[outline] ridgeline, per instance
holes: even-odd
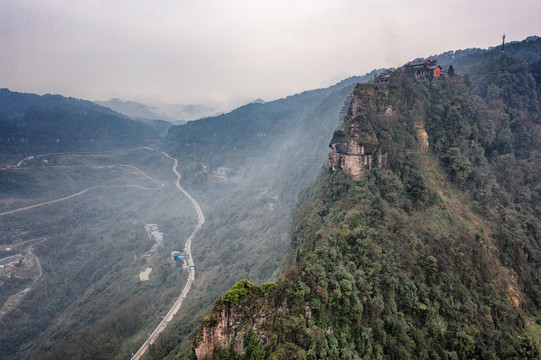
[[[404,68],[392,72],[388,84],[361,84],[355,90],[342,125],[333,136],[328,167],[321,172],[317,183],[301,194],[292,231],[288,270],[275,282],[257,286],[245,279],[218,299],[211,315],[206,317],[194,343],[192,358],[203,359],[538,359],[541,339],[541,286],[539,274],[541,262],[541,142],[541,125],[539,88],[541,63],[538,59],[529,64],[519,59],[501,56],[471,66],[471,75],[417,79]]]

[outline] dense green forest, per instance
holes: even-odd
[[[211,315],[206,318],[195,343],[199,357],[258,359],[466,359],[538,359],[541,328],[540,238],[541,232],[540,102],[538,92],[539,62],[501,56],[471,67],[471,75],[437,79],[417,80],[400,70],[395,72],[389,84],[380,87],[385,107],[393,108],[392,114],[368,111],[354,121],[363,121],[377,136],[381,150],[388,155],[386,163],[365,172],[361,182],[352,181],[342,170],[322,172],[317,183],[301,195],[292,234],[291,267],[276,283],[257,286],[243,280],[219,299]],[[416,132],[419,123],[423,123],[429,137],[430,151],[425,154],[418,151]],[[212,330],[218,323],[226,327],[223,334],[231,342],[212,342]]]

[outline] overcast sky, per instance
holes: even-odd
[[[399,0],[143,0],[0,0],[0,86],[21,92],[54,93],[92,100],[105,100],[113,97],[142,101],[158,100],[170,103],[220,104],[229,107],[259,98],[271,100],[307,90],[327,86],[349,76],[365,74],[375,68],[396,67],[412,59],[451,50],[475,47],[485,48],[499,43],[505,31],[508,41],[521,40],[530,35],[540,35],[541,0],[461,0],[457,1]]]

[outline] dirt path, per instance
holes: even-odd
[[[128,184],[110,185],[98,185],[89,187],[79,192],[60,198],[16,209],[0,213],[0,216],[11,214],[19,212],[46,205],[52,204],[70,199],[84,194],[90,190],[102,187],[111,187],[115,186],[126,187],[132,187],[141,189],[146,190],[154,190],[163,188],[165,185],[157,180],[151,177],[140,169],[134,166],[130,165],[112,165],[118,167],[125,167],[130,168],[134,170],[143,176],[158,184],[160,187],[154,187],[150,188],[139,185]]]
[[[17,293],[11,295],[0,309],[0,319],[5,315],[11,310],[15,308],[21,301],[24,295],[30,291],[34,287],[38,280],[42,277],[43,273],[41,264],[39,259],[33,252],[34,246],[43,242],[49,238],[45,237],[45,238],[35,242],[29,246],[26,250],[27,256],[33,259],[36,268],[37,266],[38,273],[33,279],[31,284],[26,288]]]

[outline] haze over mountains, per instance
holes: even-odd
[[[199,336],[197,345],[208,343],[206,355],[215,358],[374,358],[387,356],[397,358],[517,358],[520,354],[535,355],[539,329],[539,224],[538,153],[541,38],[507,45],[508,60],[499,64],[500,49],[461,51],[434,56],[445,69],[451,60],[457,74],[472,74],[444,82],[405,79],[374,89],[374,96],[355,88],[358,82],[370,82],[381,70],[344,80],[331,87],[314,90],[263,103],[257,101],[230,112],[177,125],[129,118],[150,118],[155,110],[135,103],[112,100],[116,111],[92,103],[56,95],[39,96],[0,90],[1,134],[0,213],[90,190],[68,202],[28,215],[1,215],[2,257],[22,254],[35,242],[33,251],[44,265],[42,278],[0,322],[0,357],[7,359],[29,358],[40,359],[129,358],[171,305],[185,281],[187,271],[169,262],[170,251],[181,249],[197,220],[188,202],[176,195],[170,162],[160,151],[177,157],[184,187],[200,202],[207,221],[192,243],[197,278],[174,323],[145,356],[150,359],[196,357],[192,346],[204,317],[207,329],[223,322],[222,311],[235,315],[239,305],[268,323],[265,332],[239,315],[234,340],[226,344]],[[326,165],[330,141],[344,117],[365,125],[364,134],[375,134],[387,165],[367,172],[363,182],[353,182],[340,169],[330,174]],[[1,277],[2,299],[25,289],[33,275],[28,263],[27,278]],[[148,223],[157,223],[166,236],[161,248],[149,256],[152,242],[143,228]],[[430,147],[426,156],[417,153],[416,134],[422,124],[428,134]],[[350,105],[355,97],[374,105],[374,112],[352,114]],[[506,285],[517,291],[518,307],[509,302]],[[138,275],[151,266],[150,280],[140,281]],[[28,160],[16,166],[25,156],[62,153]],[[186,114],[204,110],[182,109]]]
[[[388,159],[387,162],[399,167],[393,170],[394,176],[399,176],[400,184],[381,174],[373,173],[374,178],[367,174],[367,181],[375,181],[375,184],[368,184],[368,189],[362,190],[358,186],[340,177],[340,170],[334,178],[327,178],[327,175],[323,175],[316,190],[309,191],[301,197],[297,213],[297,222],[291,229],[294,231],[293,240],[295,249],[286,251],[287,257],[295,264],[287,275],[277,282],[277,290],[274,294],[269,295],[268,291],[273,285],[265,287],[266,290],[254,287],[252,291],[249,285],[242,283],[223,295],[220,303],[203,323],[204,324],[194,348],[199,359],[208,356],[212,358],[242,358],[242,352],[247,352],[246,356],[252,356],[251,354],[258,354],[255,358],[265,358],[269,356],[277,356],[277,358],[304,358],[311,354],[312,358],[350,358],[354,354],[361,356],[363,351],[350,348],[358,345],[360,350],[364,346],[364,354],[369,358],[378,356],[379,349],[384,349],[383,354],[396,354],[397,358],[416,357],[423,353],[417,353],[410,349],[383,348],[385,345],[384,335],[381,334],[380,328],[365,325],[369,334],[371,330],[374,335],[366,335],[364,345],[347,327],[333,339],[332,331],[325,327],[330,326],[332,330],[340,326],[341,322],[330,323],[326,319],[344,319],[344,323],[349,323],[345,319],[352,315],[348,313],[348,305],[353,306],[352,301],[358,301],[352,298],[350,300],[338,300],[340,291],[343,294],[352,291],[337,285],[331,285],[339,288],[336,296],[329,293],[319,293],[317,286],[322,287],[323,291],[331,291],[330,279],[322,275],[334,271],[335,268],[338,273],[334,281],[342,283],[342,281],[352,282],[353,279],[340,273],[346,271],[340,264],[340,258],[333,257],[315,271],[314,276],[320,276],[321,282],[313,287],[304,291],[304,278],[296,277],[297,271],[303,274],[306,271],[303,265],[311,260],[323,257],[322,253],[342,252],[346,256],[343,249],[337,248],[331,239],[329,248],[321,249],[317,240],[321,235],[315,231],[320,231],[325,235],[328,230],[325,230],[325,225],[333,229],[348,225],[341,225],[350,215],[354,224],[361,224],[366,227],[366,232],[376,228],[377,220],[370,217],[373,212],[381,217],[384,211],[395,211],[387,208],[387,204],[379,211],[379,201],[393,201],[397,196],[405,196],[407,202],[413,201],[412,205],[404,205],[407,212],[414,211],[420,205],[416,205],[416,198],[419,196],[430,203],[430,195],[424,194],[424,191],[437,192],[442,190],[433,188],[434,184],[427,184],[422,179],[429,174],[421,172],[415,156],[410,147],[417,148],[413,141],[411,131],[416,131],[413,122],[409,128],[389,128],[383,132],[385,143],[390,153],[384,157]],[[389,89],[395,91],[395,96],[399,95],[394,101],[402,97],[402,100],[411,102],[409,105],[400,105],[399,103],[393,103],[392,107],[394,119],[404,119],[406,125],[408,120],[418,117],[426,122],[430,145],[435,146],[438,151],[447,151],[450,148],[448,155],[442,156],[444,165],[450,166],[450,159],[456,161],[452,166],[458,166],[450,175],[446,175],[437,171],[437,176],[450,176],[451,181],[457,181],[465,175],[458,172],[460,167],[471,162],[472,169],[475,169],[473,173],[483,178],[482,174],[486,169],[477,162],[486,160],[469,159],[470,155],[450,156],[455,151],[454,146],[460,149],[465,146],[467,150],[467,143],[455,133],[463,130],[457,130],[448,126],[460,126],[451,122],[456,120],[445,120],[444,123],[435,124],[436,119],[444,119],[446,109],[455,109],[460,115],[467,118],[470,113],[462,113],[468,109],[465,105],[459,105],[459,101],[464,101],[464,104],[469,104],[470,100],[467,98],[466,86],[457,79],[457,93],[453,95],[451,90],[438,89],[438,83],[435,82],[430,90],[423,88],[427,86],[424,82],[417,86],[415,82],[406,86],[412,86],[407,90],[401,90],[403,85],[398,84],[389,85]],[[208,119],[201,122],[189,123],[179,127],[173,127],[169,133],[183,140],[176,142],[179,147],[178,154],[182,159],[182,153],[187,155],[186,159],[199,159],[212,168],[225,164],[234,168],[243,163],[242,158],[254,155],[256,158],[259,150],[264,153],[268,145],[274,143],[272,139],[266,139],[262,134],[278,134],[279,138],[287,138],[290,133],[286,123],[271,129],[261,127],[267,130],[259,133],[250,128],[252,125],[257,126],[258,107],[250,106],[238,110],[238,113],[246,113],[248,115],[246,118],[254,121],[248,121],[237,130],[232,126],[228,126],[227,129],[220,129],[218,119]],[[511,62],[510,68],[502,71],[502,76],[497,82],[510,99],[517,95],[510,95],[524,92],[531,93],[533,84],[531,83],[532,76],[539,80],[539,60],[541,59],[541,41],[538,38],[530,42],[510,44],[507,52],[524,60],[526,64],[531,64],[528,70],[528,65],[518,65],[522,60],[518,60],[516,64]],[[257,284],[263,281],[253,270],[258,269],[256,265],[259,259],[268,263],[269,258],[266,256],[243,256],[242,258],[235,259],[234,253],[246,255],[246,251],[252,251],[254,247],[261,247],[265,243],[260,241],[245,243],[238,240],[243,238],[243,233],[237,231],[232,234],[223,235],[224,231],[218,231],[219,227],[213,228],[209,226],[213,231],[209,233],[201,241],[203,247],[206,238],[212,238],[211,245],[200,255],[200,261],[206,264],[207,260],[216,261],[218,257],[210,257],[213,251],[217,251],[216,247],[230,242],[231,244],[220,266],[220,281],[223,277],[233,272],[233,264],[247,262],[251,264],[250,267],[243,267],[252,271],[246,273],[246,278]],[[453,63],[457,73],[472,72],[472,78],[481,82],[472,82],[472,96],[487,96],[487,86],[490,85],[490,81],[487,83],[486,71],[496,77],[500,70],[496,70],[495,65],[491,65],[490,69],[484,67],[486,63],[494,64],[501,56],[501,49],[494,48],[488,51],[464,51],[457,63]],[[267,176],[278,170],[280,176],[276,177],[280,179],[293,179],[292,182],[283,187],[285,189],[291,188],[293,184],[304,178],[297,173],[299,169],[315,169],[307,164],[317,162],[309,162],[299,154],[299,159],[289,162],[286,160],[296,152],[306,150],[306,145],[318,137],[313,132],[304,141],[299,138],[293,141],[291,147],[285,147],[290,151],[284,151],[281,161],[277,161],[268,173],[254,167]],[[183,323],[180,323],[153,357],[158,358],[170,355],[172,349],[173,354],[190,354],[190,350],[185,348],[188,346],[185,342],[191,327]],[[253,200],[247,199],[238,206],[230,201],[236,197],[228,198],[227,210],[232,215],[222,220],[223,222],[235,222],[234,214],[243,213],[243,219],[248,215],[242,210],[250,207],[249,203]],[[461,125],[464,129],[471,127],[478,130],[495,127],[494,130],[501,134],[499,137],[501,139],[507,131],[505,122],[480,125],[473,123],[469,125]],[[353,205],[358,197],[365,198],[362,192],[367,191],[369,200],[361,201],[361,204],[371,204],[376,210],[371,210],[370,208],[354,209],[349,207]],[[513,352],[509,350],[509,342],[507,340],[500,344],[501,348],[495,352],[502,351],[506,347],[507,355],[499,353],[499,357],[513,357]],[[487,156],[495,156],[498,142],[489,142],[491,145],[485,148]],[[386,200],[372,198],[389,185],[398,194],[382,193],[379,196]],[[204,168],[193,167],[193,176],[206,178]],[[321,303],[325,297],[328,299],[336,298],[335,307],[326,307]],[[373,261],[366,260],[378,269],[378,263],[384,261],[375,254],[370,255]],[[526,106],[527,109],[531,104],[534,110],[537,102],[534,95],[527,97]],[[467,356],[469,350],[459,350],[464,352],[449,353],[448,356],[458,356],[458,359]],[[384,251],[395,246],[399,246],[399,240],[397,238],[392,245],[384,245],[376,243]],[[529,282],[533,275],[525,275],[523,279],[525,282],[523,291],[530,291],[525,289],[530,288]],[[536,120],[529,124],[528,120],[521,126],[533,127],[530,133],[535,134],[538,128],[534,124]],[[493,347],[491,350],[490,345],[488,351],[486,347],[478,345],[477,351],[495,354]],[[378,129],[377,126],[392,126],[380,120],[370,127],[374,131]],[[535,245],[535,240],[524,240],[525,244],[532,242],[533,245],[529,245],[529,251],[537,251],[538,245]],[[253,197],[258,200],[258,204],[273,204],[271,199]],[[318,322],[313,329],[308,315],[317,313],[316,321]],[[236,111],[222,117],[223,120],[229,120],[231,123],[235,119]],[[408,321],[409,331],[420,331],[422,329]],[[352,212],[360,211],[368,219],[362,221],[363,215],[358,220]],[[249,315],[246,318],[235,311],[243,307]],[[530,328],[526,327],[526,330],[530,336],[537,331],[537,325]],[[207,291],[211,291],[223,285],[217,280]],[[363,300],[358,299],[362,304],[362,307],[370,308],[370,303],[364,297]],[[529,161],[534,161],[537,147],[529,148],[528,151],[533,151]],[[241,300],[237,308],[235,293],[241,297],[246,294],[245,300]],[[390,312],[397,305],[389,302],[384,305]],[[256,217],[265,217],[266,219],[271,219],[267,213],[256,212]],[[430,122],[426,117],[430,111],[437,113]],[[399,296],[385,292],[383,299]],[[222,350],[214,353],[207,351],[214,346]],[[500,116],[495,114],[505,111],[501,107],[499,110],[493,109],[495,111],[491,116]],[[487,114],[483,112],[479,114],[481,121],[485,121]],[[280,304],[295,302],[291,307],[280,307]],[[321,155],[317,155],[321,162],[325,157],[324,154],[329,151],[322,151]],[[292,313],[291,317],[280,317],[280,313]],[[278,307],[275,314],[268,306],[272,307],[274,303]],[[519,351],[530,352],[527,350],[531,343],[524,344],[525,348]],[[505,78],[513,79],[511,84],[502,82]],[[450,132],[443,137],[440,132],[446,129]],[[434,103],[421,103],[430,97]],[[519,131],[516,119],[513,123],[513,128]],[[529,271],[536,271],[536,260]],[[256,142],[248,145],[254,137],[260,137]],[[224,333],[212,327],[215,325],[224,330]],[[431,352],[431,356],[440,356],[437,351]],[[393,273],[391,276],[402,277],[403,274]],[[534,111],[531,116],[535,119],[539,115]],[[264,322],[251,322],[254,317]],[[517,325],[525,332],[524,323]],[[536,302],[537,295],[531,295],[531,299]],[[490,106],[497,106],[499,100],[490,104]],[[390,137],[399,143],[392,145]],[[269,251],[258,251],[259,254],[268,254]],[[319,300],[313,298],[316,292],[320,297]],[[368,102],[378,104],[377,98]],[[403,338],[406,343],[410,344],[411,339]],[[330,350],[332,342],[336,340],[334,348]],[[342,353],[338,349],[352,349]],[[279,340],[274,342],[268,340],[277,337]],[[218,134],[223,133],[228,135],[222,138]],[[219,156],[209,156],[212,153],[219,153]],[[466,163],[459,165],[458,158]],[[358,322],[357,325],[348,325],[351,327],[359,328]],[[222,272],[225,268],[231,267],[231,270]],[[297,315],[303,320],[297,323]],[[257,166],[258,160],[250,162]],[[196,134],[207,134],[207,136],[197,136]],[[318,224],[324,224],[322,229],[318,227]],[[303,321],[306,321],[307,328],[304,328]],[[388,327],[398,326],[398,325],[387,324]],[[392,223],[399,220],[388,219]],[[390,241],[389,238],[382,237],[385,241]],[[351,271],[350,266],[359,266],[350,264],[347,267]],[[311,93],[301,94],[299,96],[306,96]],[[201,139],[202,140],[190,141],[188,139]],[[358,235],[351,234],[346,236],[354,237]],[[217,236],[223,239],[216,242]],[[429,345],[416,345],[422,348]],[[452,105],[442,103],[451,101]],[[516,145],[518,147],[522,146],[520,141]],[[383,285],[382,291],[388,291]],[[353,317],[353,321],[362,321]],[[404,136],[404,140],[399,141],[401,136]],[[476,206],[468,204],[459,206]],[[402,220],[407,222],[419,220]],[[250,232],[245,236],[252,237]],[[374,270],[366,270],[367,274]],[[377,277],[375,281],[383,281]],[[484,141],[486,145],[487,140],[481,140],[485,135],[479,141]],[[313,341],[307,340],[314,336]],[[489,179],[477,180],[483,182]],[[462,223],[460,226],[470,226]],[[512,89],[516,86],[523,88]],[[255,338],[250,331],[254,331]],[[231,151],[231,155],[228,155],[228,150]],[[288,324],[297,324],[289,327]],[[463,240],[467,242],[470,241],[465,238]],[[237,270],[240,274],[242,268]],[[472,345],[478,340],[474,339]],[[311,152],[313,147],[308,147]],[[465,77],[465,81],[468,81],[468,77]],[[278,195],[278,199],[284,199]],[[440,205],[444,207],[452,205]],[[405,254],[405,250],[399,250]],[[376,304],[380,300],[375,299]],[[318,310],[321,304],[322,310]],[[278,101],[279,103],[288,99]],[[455,216],[453,214],[444,216]],[[297,234],[298,231],[304,235]],[[364,139],[361,133],[360,138]],[[270,329],[270,332],[263,329]],[[496,81],[494,77],[491,81]],[[380,190],[375,189],[380,186]],[[467,261],[477,261],[472,259]],[[359,317],[365,319],[360,314]],[[251,148],[251,151],[245,149]],[[179,345],[176,345],[182,339]],[[288,103],[281,104],[283,106]],[[328,144],[328,136],[326,142]],[[318,338],[319,343],[315,339]]]
[[[218,113],[217,109],[203,105],[191,104],[168,104],[158,103],[154,105],[147,105],[134,101],[123,101],[116,98],[105,101],[96,101],[95,103],[112,109],[127,116],[135,118],[156,119],[169,121],[173,123],[182,123],[187,121],[215,115]]]
[[[0,144],[3,156],[10,155],[28,155],[38,153],[69,151],[89,151],[101,149],[136,146],[140,146],[154,142],[159,134],[158,130],[149,125],[161,126],[154,121],[148,125],[136,122],[106,107],[100,106],[88,101],[65,97],[58,95],[37,95],[12,92],[7,89],[0,89],[0,124],[3,130],[0,134]]]

